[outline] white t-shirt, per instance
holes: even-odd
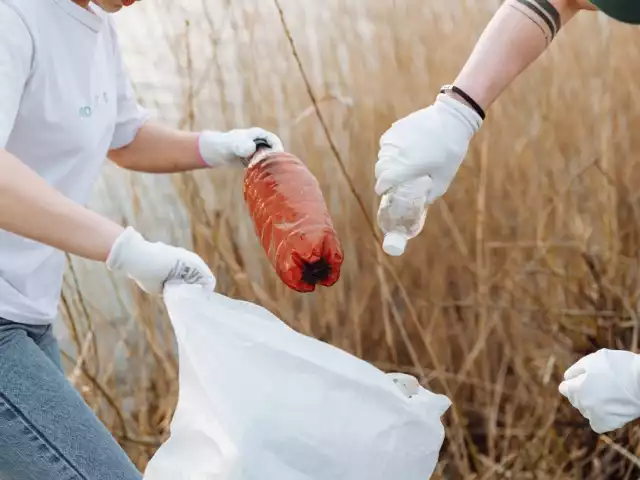
[[[131,85],[124,71],[116,35],[110,16],[94,5],[89,11],[68,0],[0,0],[0,147],[7,150],[36,172],[55,188],[74,201],[85,205],[109,150],[129,144],[147,118],[146,112],[136,103]],[[63,252],[0,229],[0,318],[31,324],[48,324],[56,318],[66,260]]]

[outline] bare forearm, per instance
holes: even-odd
[[[113,162],[126,169],[136,171],[150,173],[171,173],[187,171],[207,167],[200,156],[198,148],[198,134],[165,127],[155,123],[149,122],[139,130],[133,142],[127,146],[119,149],[110,151],[108,156]]]
[[[50,186],[37,174],[8,152],[0,149],[0,229],[46,244],[66,252],[86,258],[99,261],[105,261],[114,242],[123,230],[121,226],[75,203]]]
[[[478,103],[486,111],[507,87],[530,65],[545,51],[561,27],[571,20],[577,12],[583,9],[594,9],[587,0],[506,0],[498,10],[482,34],[469,58],[454,83]]]

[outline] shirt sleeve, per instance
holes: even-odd
[[[118,113],[116,126],[110,149],[117,149],[128,145],[133,141],[140,127],[148,120],[149,116],[148,111],[138,104],[131,82],[126,72],[116,31],[112,23],[110,22],[115,55],[115,59],[117,80],[117,109]]]
[[[640,24],[640,2],[637,0],[590,0],[590,2],[607,15],[619,21],[632,24]]]
[[[18,13],[12,8],[0,0],[0,149],[6,148],[9,137],[13,129],[20,105],[25,86],[30,75],[33,61],[33,40],[27,27]]]

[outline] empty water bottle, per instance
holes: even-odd
[[[383,248],[384,252],[392,256],[399,256],[404,253],[408,240],[418,235],[424,226],[427,210],[427,196],[431,183],[431,177],[425,176],[403,184],[390,190],[382,196],[377,216],[378,224],[384,235]]]

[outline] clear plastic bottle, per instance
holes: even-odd
[[[378,225],[384,234],[383,249],[386,254],[393,256],[403,255],[408,241],[418,235],[424,226],[427,212],[427,194],[432,182],[430,177],[422,177],[401,185],[390,190],[382,196],[377,217]]]

